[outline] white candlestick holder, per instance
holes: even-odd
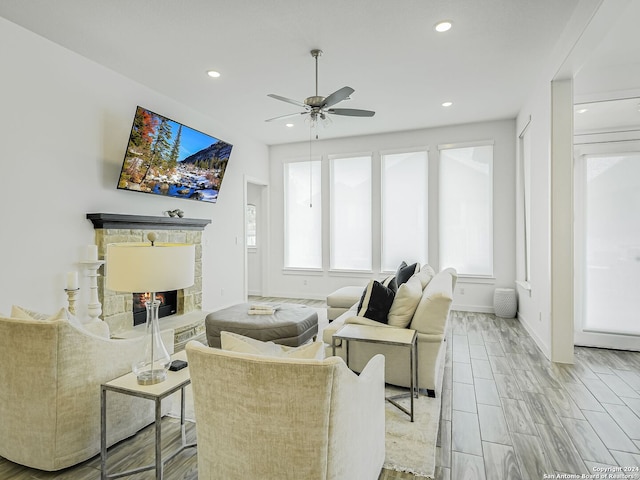
[[[89,291],[88,314],[91,319],[94,320],[98,319],[102,312],[102,306],[99,301],[98,292],[98,285],[97,280],[100,275],[97,270],[106,262],[99,260],[96,261],[91,260],[79,262],[87,272],[86,276],[89,278]]]
[[[76,315],[76,298],[79,293],[80,288],[75,288],[77,289],[65,289],[68,299],[68,309],[69,311],[72,315]]]

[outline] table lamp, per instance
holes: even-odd
[[[145,304],[147,313],[146,324],[146,333],[147,339],[144,356],[131,367],[136,375],[139,384],[147,386],[165,381],[170,362],[170,356],[162,341],[159,325],[158,310],[161,303],[156,297],[156,292],[176,290],[188,287],[194,284],[195,245],[155,242],[156,237],[155,233],[148,233],[149,243],[115,243],[107,245],[106,262],[106,288],[114,291],[135,293],[151,292]]]

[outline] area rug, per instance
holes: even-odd
[[[395,471],[408,472],[417,477],[434,478],[435,468],[435,454],[440,415],[440,396],[433,398],[421,395],[418,399],[414,399],[414,423],[411,422],[409,416],[388,402],[386,402],[386,454],[384,468]],[[387,386],[384,393],[388,396],[405,392],[408,390]],[[397,402],[409,409],[410,399],[406,398]]]

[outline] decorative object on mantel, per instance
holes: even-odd
[[[147,341],[144,356],[132,366],[140,385],[150,385],[165,381],[170,362],[170,357],[162,341],[158,317],[158,309],[161,302],[156,299],[156,292],[175,290],[191,286],[194,282],[195,258],[195,245],[168,243],[156,243],[156,234],[152,232],[147,235],[151,243],[115,243],[107,245],[106,287],[111,290],[134,293],[150,292],[149,298],[146,302],[147,317],[146,326]]]
[[[98,252],[97,245],[87,245],[86,259],[80,262],[80,263],[87,272],[86,275],[89,279],[89,299],[87,312],[92,321],[94,321],[98,319],[102,312],[102,306],[98,297],[98,288],[97,279],[100,275],[97,270],[106,262],[98,259]]]
[[[75,315],[76,311],[75,307],[76,299],[80,289],[79,288],[78,275],[77,271],[67,272],[67,281],[65,291],[67,295],[68,299],[68,309],[71,314]]]
[[[173,210],[168,210],[164,212],[170,217],[176,217],[183,218],[184,214],[184,212],[180,209],[177,209]]]

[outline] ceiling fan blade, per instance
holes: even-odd
[[[346,86],[336,91],[327,97],[323,105],[323,108],[329,107],[338,103],[348,98],[355,90],[350,87]]]
[[[373,111],[357,109],[349,109],[339,108],[337,109],[330,109],[326,111],[331,114],[347,116],[366,117],[373,117],[376,113]]]
[[[306,112],[299,112],[291,114],[288,114],[272,118],[265,120],[265,122],[269,122],[278,120],[291,117],[307,114],[308,112],[304,111]]]
[[[268,94],[269,97],[282,101],[298,106],[306,108],[308,106],[303,103],[296,100],[291,99],[274,94]]]

